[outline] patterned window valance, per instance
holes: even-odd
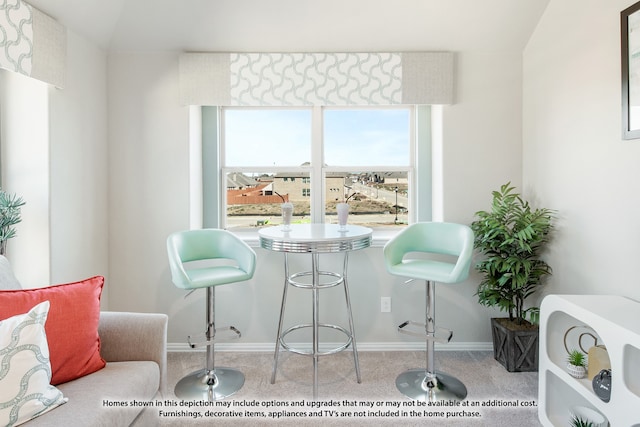
[[[59,87],[64,87],[65,71],[66,43],[66,28],[50,17],[22,0],[0,0],[0,67],[12,71],[26,75]]]
[[[454,56],[449,52],[425,52],[421,53],[185,53],[180,56],[180,86],[182,103],[186,105],[252,106],[359,105],[430,104],[453,104]]]

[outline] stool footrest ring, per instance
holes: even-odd
[[[404,322],[398,326],[398,331],[404,334],[424,338],[435,341],[441,343],[447,343],[451,340],[453,333],[452,331],[447,329],[436,327],[435,331],[432,335],[426,332],[426,324],[409,320]],[[409,329],[404,329],[409,326],[420,327],[424,329],[419,332],[414,331]]]
[[[305,271],[292,274],[287,279],[287,283],[293,286],[298,288],[309,289],[321,289],[333,287],[343,283],[344,279],[342,275],[338,273],[327,271],[318,271],[318,275],[321,277],[326,276],[336,279],[331,281],[322,283],[316,283],[315,285],[312,283],[307,283],[295,280],[300,277],[313,277],[313,271]]]
[[[241,332],[234,326],[229,326],[215,329],[212,339],[207,340],[207,333],[196,335],[195,337],[189,336],[187,337],[188,344],[192,349],[196,348],[209,346],[215,343],[217,340],[215,339],[217,332],[225,332],[230,331],[225,335],[228,335],[228,338],[236,339],[241,337]],[[191,341],[195,338],[201,339],[195,343]]]
[[[352,344],[353,340],[352,334],[342,326],[320,323],[317,327],[337,330],[346,335],[347,341],[343,344],[335,348],[323,352],[317,351],[316,356],[322,356],[334,354],[342,351],[349,347]],[[312,350],[306,350],[294,348],[287,344],[284,339],[287,334],[296,330],[306,328],[312,328],[313,324],[300,324],[291,327],[284,331],[279,338],[280,344],[285,350],[301,355],[309,356],[313,356],[314,354]]]

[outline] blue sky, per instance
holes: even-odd
[[[284,110],[280,109],[231,109],[225,111],[226,166],[298,166],[311,160],[311,110],[303,109]],[[407,166],[409,162],[409,111],[404,109],[326,109],[324,134],[325,144],[325,164],[332,166]]]

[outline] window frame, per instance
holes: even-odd
[[[202,184],[191,185],[191,196],[192,216],[200,219],[192,223],[192,227],[207,227],[220,228],[226,226],[226,191],[221,191],[223,178],[230,169],[258,173],[276,171],[273,167],[223,168],[222,157],[223,144],[221,140],[223,131],[222,116],[222,108],[246,108],[242,107],[192,106],[190,113],[192,117],[191,142],[192,151],[196,152],[192,159],[192,182],[197,182]],[[442,201],[441,176],[441,162],[442,130],[443,106],[435,105],[399,105],[390,107],[411,108],[413,116],[411,128],[413,146],[411,150],[413,167],[409,171],[411,191],[410,200],[409,222],[439,220]],[[402,229],[398,226],[392,230],[374,226],[374,243],[381,244]],[[257,238],[257,230],[253,228],[235,228],[231,230],[247,241],[252,241]],[[312,168],[303,166],[279,167],[277,171],[299,171],[303,168],[312,173]],[[396,170],[398,167],[376,167],[377,171]],[[356,109],[369,108],[387,108],[390,106],[378,107],[355,106]],[[345,167],[350,171],[363,170],[363,167]],[[319,209],[324,223],[324,207]],[[328,107],[316,107],[317,112]],[[315,216],[312,222],[321,222]],[[312,193],[316,198],[319,192]],[[322,194],[322,202],[326,195]],[[301,107],[288,107],[292,109]]]
[[[322,182],[324,182],[328,173],[341,172],[406,172],[408,177],[409,185],[409,191],[408,198],[409,202],[408,211],[408,223],[411,224],[417,220],[416,209],[417,204],[415,186],[417,182],[415,171],[417,158],[416,127],[416,106],[410,105],[390,105],[388,106],[331,106],[319,107],[322,112],[329,110],[345,110],[349,109],[356,110],[408,110],[409,114],[409,165],[405,166],[384,166],[380,165],[358,166],[333,166],[325,165],[324,156],[321,163],[322,173]],[[323,193],[321,213],[321,218],[320,222],[324,223],[325,221],[327,194]],[[378,230],[398,230],[398,226],[394,227],[377,226],[372,228]],[[324,125],[324,115],[322,114],[321,126]],[[324,138],[321,142],[324,155]],[[327,187],[323,185],[323,190]]]

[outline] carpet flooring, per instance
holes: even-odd
[[[313,400],[312,371],[312,358],[285,352],[281,353],[276,382],[270,383],[273,353],[216,352],[216,366],[234,367],[245,374],[245,383],[242,389],[227,399],[215,402],[197,401],[192,403],[179,400],[173,394],[174,386],[181,377],[204,366],[205,352],[169,352],[168,357],[168,377],[169,389],[159,422],[161,426],[182,426],[207,424],[245,426],[255,425],[328,426],[338,425],[361,426],[396,425],[513,426],[540,426],[537,415],[537,373],[510,373],[494,360],[491,352],[477,351],[436,351],[436,369],[454,375],[466,385],[468,392],[467,398],[458,406],[429,406],[406,398],[396,390],[395,377],[406,369],[425,367],[425,352],[387,352],[361,351],[359,355],[362,382],[357,384],[352,352],[344,352],[320,358],[318,400]]]

